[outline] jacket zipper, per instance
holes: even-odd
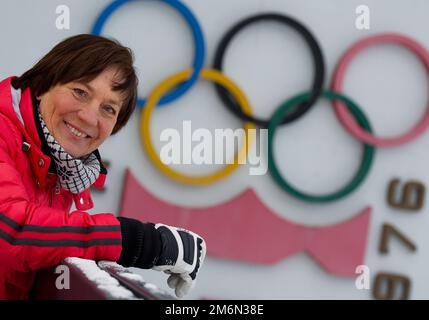
[[[53,202],[55,195],[59,195],[61,193],[60,188],[59,178],[56,182],[55,186],[50,193],[50,206],[54,205],[53,204]]]
[[[58,195],[60,194],[60,183],[59,179],[58,179],[55,186],[55,194]]]

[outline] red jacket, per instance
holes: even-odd
[[[52,160],[42,152],[40,139],[36,127],[31,94],[28,88],[22,92],[19,107],[24,126],[18,117],[13,107],[11,92],[11,77],[0,82],[0,299],[26,299],[33,284],[35,274],[38,269],[60,264],[65,257],[77,257],[96,260],[118,260],[121,252],[121,235],[119,222],[113,214],[101,214],[91,215],[83,211],[92,208],[92,203],[88,188],[83,193],[74,196],[66,190],[55,190],[57,176],[47,171]],[[100,187],[104,183],[105,175],[101,174],[99,178],[94,184]],[[78,210],[70,212],[73,199]],[[30,149],[23,147],[23,142],[29,143]]]

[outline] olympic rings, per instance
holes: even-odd
[[[213,68],[222,71],[223,60],[227,47],[235,35],[245,27],[253,23],[270,20],[280,22],[292,28],[302,35],[310,49],[314,59],[315,74],[310,99],[304,102],[285,116],[282,123],[284,124],[289,123],[297,119],[310,109],[312,105],[316,102],[322,92],[325,70],[323,55],[319,45],[314,37],[311,33],[304,25],[292,18],[283,15],[272,13],[266,13],[249,17],[241,21],[232,27],[224,36],[220,42],[216,51]],[[215,85],[217,94],[227,108],[237,116],[243,120],[252,122],[262,127],[266,128],[269,123],[267,120],[259,119],[243,112],[229,94],[221,86]]]
[[[381,34],[366,38],[356,43],[350,48],[346,52],[339,62],[335,71],[332,84],[332,90],[338,92],[342,92],[342,84],[346,69],[354,57],[364,49],[372,45],[392,42],[402,45],[417,55],[424,65],[428,73],[429,71],[429,55],[425,48],[411,38],[396,34]],[[429,100],[426,109],[426,113],[417,125],[408,132],[400,136],[392,138],[381,138],[364,131],[360,127],[348,113],[347,110],[341,102],[337,101],[333,101],[337,116],[345,128],[355,137],[360,141],[381,147],[388,147],[401,145],[416,138],[424,132],[429,127]]]
[[[189,8],[186,7],[182,2],[175,0],[159,0],[169,5],[178,11],[185,19],[191,28],[195,44],[195,51],[194,60],[192,65],[193,71],[189,79],[185,81],[179,86],[168,93],[159,100],[159,105],[163,105],[171,102],[187,92],[197,80],[203,66],[205,57],[205,44],[203,34],[200,26],[197,20]],[[101,12],[94,25],[91,33],[95,35],[100,35],[103,27],[105,23],[112,13],[123,5],[134,0],[116,0],[111,3]],[[138,98],[137,103],[138,107],[143,107],[146,102],[146,98]]]
[[[374,156],[374,147],[367,144],[364,145],[364,152],[361,164],[357,172],[351,182],[341,189],[331,194],[325,195],[313,195],[307,194],[298,190],[285,180],[282,176],[275,163],[273,153],[273,141],[276,130],[280,124],[288,110],[306,101],[311,97],[311,93],[304,93],[294,97],[282,104],[275,112],[270,121],[268,129],[268,167],[271,174],[277,184],[284,190],[290,194],[302,200],[312,202],[328,202],[336,200],[346,196],[356,189],[362,182],[369,172]],[[365,130],[372,132],[370,124],[364,114],[354,102],[348,98],[340,94],[330,91],[323,91],[322,97],[332,100],[339,100],[346,104],[348,110]]]
[[[169,77],[157,86],[148,97],[147,103],[143,109],[141,116],[141,127],[140,136],[151,161],[159,170],[169,177],[179,182],[196,185],[201,184],[211,184],[226,177],[235,171],[241,161],[247,154],[249,147],[253,141],[253,136],[248,134],[249,129],[256,129],[252,123],[244,123],[245,136],[245,140],[240,150],[234,157],[233,163],[225,165],[222,169],[212,174],[205,176],[192,176],[179,173],[170,168],[161,161],[151,141],[150,126],[151,113],[156,106],[158,101],[163,94],[171,88],[186,80],[192,74],[192,70],[188,69]],[[243,110],[250,114],[253,114],[250,105],[246,97],[239,87],[231,80],[221,73],[216,70],[208,69],[203,69],[200,74],[200,78],[211,80],[224,86],[234,97],[239,103]]]
[[[344,55],[337,66],[332,83],[332,91],[323,91],[323,82],[325,71],[323,55],[317,41],[307,28],[292,18],[277,13],[266,13],[249,17],[234,25],[223,37],[215,53],[214,69],[203,69],[205,45],[201,28],[190,10],[178,0],[160,0],[179,11],[191,27],[195,43],[195,53],[192,67],[167,78],[154,89],[147,99],[138,99],[138,106],[145,106],[142,112],[140,122],[141,126],[140,137],[151,161],[164,174],[176,181],[194,185],[209,184],[219,181],[234,172],[243,158],[247,156],[248,146],[253,142],[253,135],[248,135],[248,130],[255,128],[255,124],[268,129],[268,161],[269,171],[278,185],[290,194],[302,200],[312,202],[328,202],[342,198],[354,191],[363,181],[370,169],[375,153],[374,146],[386,147],[400,145],[418,137],[429,127],[429,102],[424,117],[414,128],[404,135],[393,138],[379,138],[374,136],[369,123],[364,114],[354,102],[340,93],[345,72],[349,63],[360,51],[374,44],[392,42],[405,46],[416,54],[429,72],[429,54],[425,48],[412,39],[396,34],[384,34],[369,37],[354,44]],[[227,108],[237,116],[245,121],[244,126],[246,139],[240,150],[234,156],[234,162],[207,176],[192,176],[178,173],[161,162],[151,142],[150,127],[151,113],[158,103],[162,105],[171,102],[186,92],[200,78],[214,81],[217,93]],[[313,55],[315,72],[311,91],[294,97],[283,103],[268,121],[254,117],[252,110],[245,95],[234,82],[221,73],[223,60],[228,45],[236,34],[247,25],[266,20],[274,20],[290,26],[303,36]],[[301,192],[287,182],[281,175],[276,166],[273,155],[273,139],[278,126],[291,122],[299,118],[312,107],[320,96],[332,100],[335,112],[342,125],[355,137],[364,143],[364,151],[361,164],[353,179],[344,187],[338,191],[327,195],[314,195]],[[119,7],[133,0],[115,0],[102,11],[93,27],[92,34],[100,34],[107,19]]]

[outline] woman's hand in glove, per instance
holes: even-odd
[[[118,263],[126,267],[133,267],[163,271],[170,275],[167,281],[168,285],[175,290],[176,296],[180,298],[187,294],[194,284],[198,272],[204,260],[206,253],[206,244],[202,237],[190,231],[162,224],[144,223],[138,220],[124,217],[118,217],[121,225],[122,243],[122,251]]]
[[[175,290],[176,295],[180,298],[187,294],[194,284],[198,272],[204,260],[206,253],[206,245],[204,240],[199,235],[187,230],[162,224],[156,224],[155,227],[159,232],[161,236],[162,247],[160,255],[155,263],[153,269],[166,272],[170,275],[167,281],[168,285]]]

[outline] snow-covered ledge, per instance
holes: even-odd
[[[176,299],[166,292],[145,281],[142,276],[134,273],[128,269],[121,266],[114,262],[106,261],[101,261],[97,264],[95,261],[78,258],[66,258],[62,264],[54,268],[44,269],[39,272],[31,296],[33,299],[52,300],[62,299],[67,300],[114,300],[121,299],[132,300],[145,299],[149,300],[172,299]]]

